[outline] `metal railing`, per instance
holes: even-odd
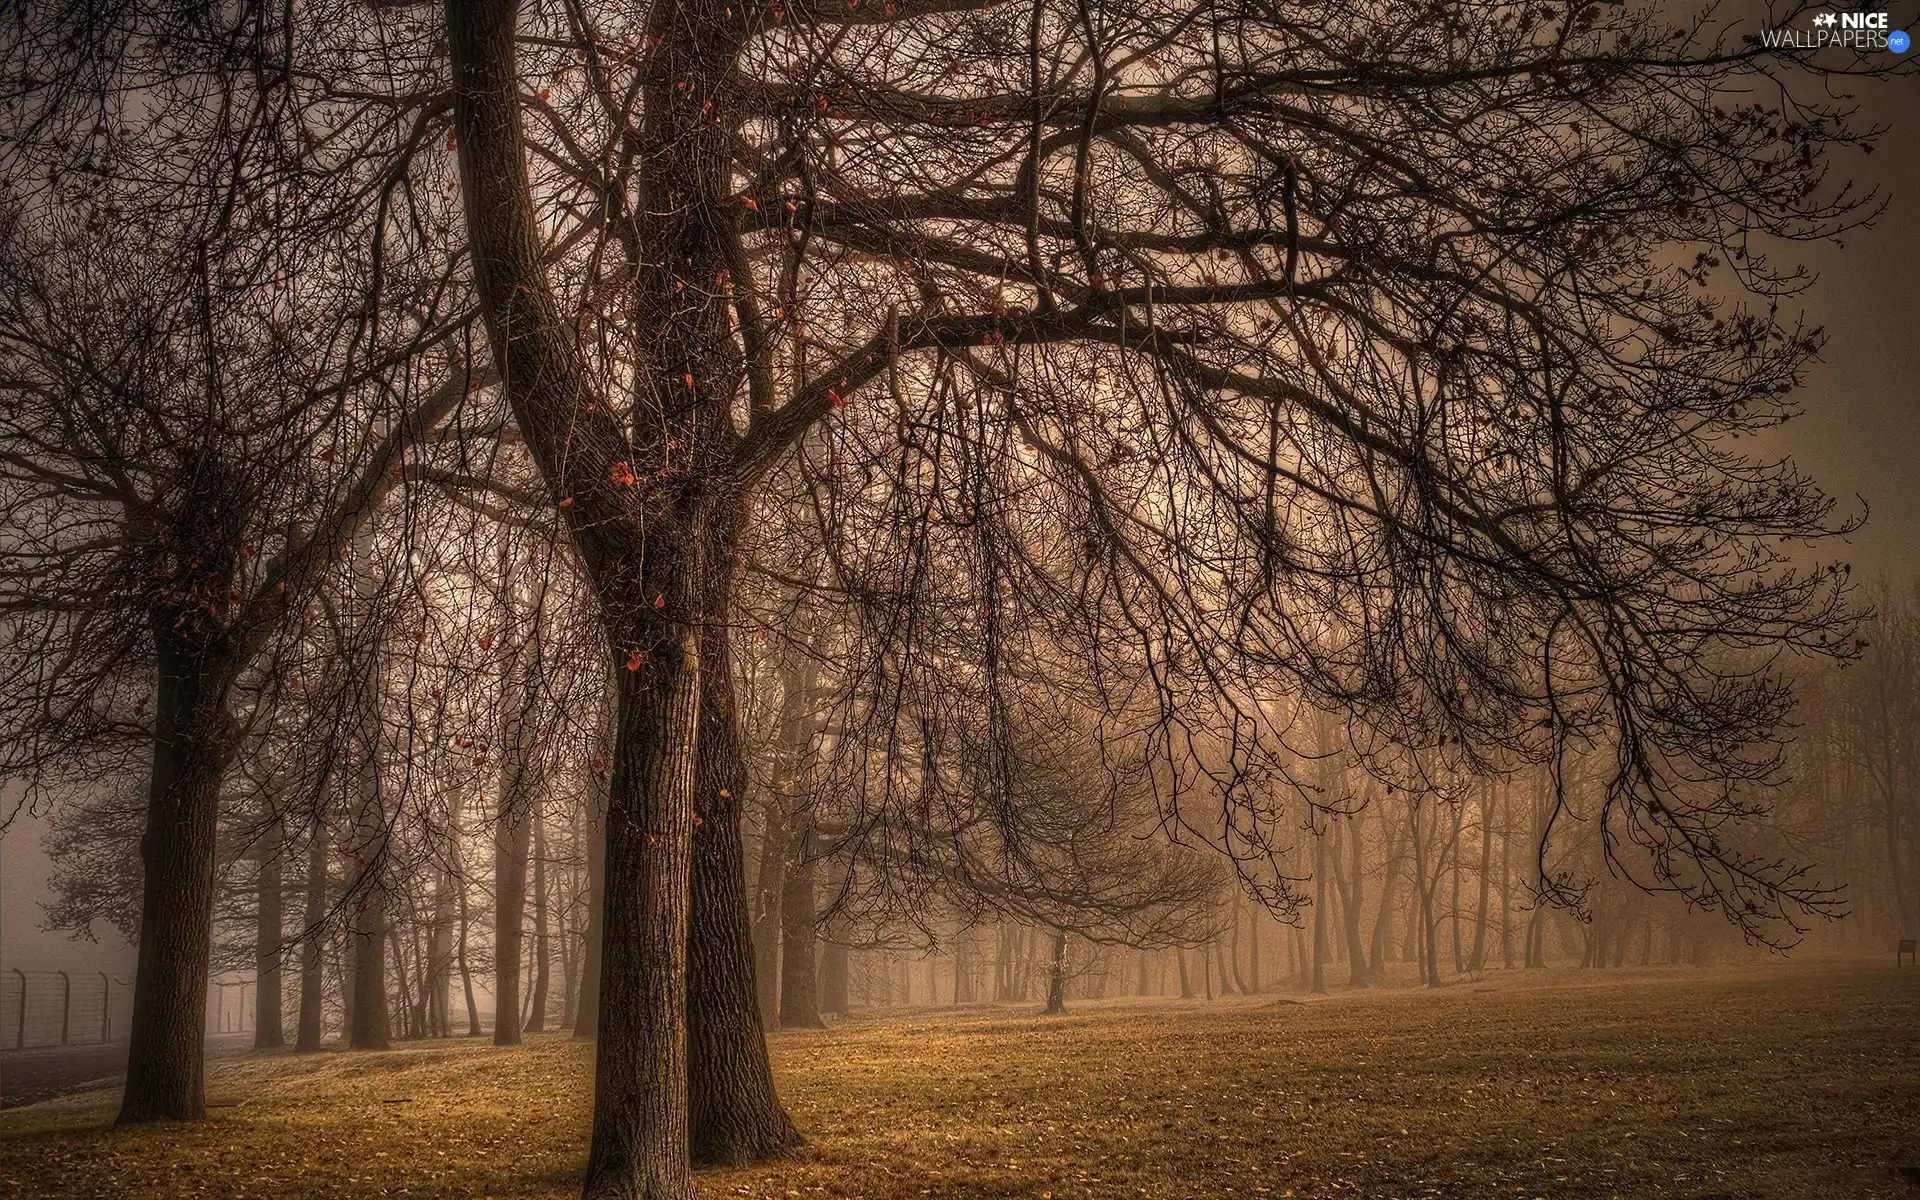
[[[103,972],[30,972],[11,968],[0,975],[0,1049],[26,1049],[112,1042],[127,1037],[132,1005],[130,980]]]

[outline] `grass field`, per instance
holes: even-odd
[[[1920,1162],[1920,970],[1784,964],[1719,972],[1511,973],[1438,991],[1341,994],[1300,1003],[1264,999],[1169,1005],[1090,1004],[1054,1019],[1006,1008],[849,1021],[826,1031],[775,1033],[771,1043],[783,1094],[810,1144],[776,1165],[700,1174],[702,1197],[808,1198],[1351,1197],[1387,1198],[1650,1197],[1842,1200],[1920,1196],[1890,1168]],[[0,1114],[0,1196],[569,1197],[584,1156],[587,1049],[552,1037],[515,1050],[445,1042],[383,1054],[256,1058],[215,1066],[208,1095],[222,1105],[204,1125],[113,1130],[113,1096],[96,1094]]]

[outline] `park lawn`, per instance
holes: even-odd
[[[1636,1198],[1831,1200],[1918,1197],[1890,1168],[1920,1162],[1920,970],[1874,966],[1773,964],[1725,971],[1495,972],[1485,983],[1274,1002],[1272,998],[1153,1004],[1089,1003],[1061,1018],[1005,1007],[847,1021],[828,1030],[778,1032],[771,1040],[782,1092],[810,1143],[776,1165],[699,1173],[702,1198],[1053,1198],[1107,1197]],[[204,1125],[112,1129],[113,1096],[98,1093],[0,1114],[0,1196],[563,1197],[574,1194],[586,1137],[588,1049],[559,1037],[536,1037],[523,1049],[456,1041],[374,1054],[275,1055],[215,1065],[208,1093],[219,1106]]]

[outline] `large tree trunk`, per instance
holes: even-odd
[[[721,0],[659,4],[649,11],[641,123],[632,136],[648,218],[638,223],[633,324],[646,332],[646,355],[635,372],[638,435],[623,427],[588,378],[573,330],[546,277],[521,125],[515,46],[516,0],[465,0],[445,6],[460,173],[476,291],[514,416],[595,586],[610,653],[624,655],[607,819],[599,1025],[593,1127],[583,1191],[588,1200],[691,1200],[687,1051],[687,947],[702,681],[698,632],[728,619],[707,603],[706,570],[705,555],[721,502],[714,490],[751,482],[732,471],[732,414],[742,375],[727,304],[685,302],[731,273],[737,211],[725,132],[712,118],[711,84],[724,79],[746,36],[747,23],[729,17]]]
[[[728,628],[725,620],[713,620],[702,631],[700,650],[702,694],[695,799],[698,823],[693,836],[687,966],[687,1012],[690,1150],[694,1162],[731,1165],[766,1159],[800,1140],[775,1091],[756,985],[756,960],[747,902],[741,823],[747,776],[734,694]],[[708,597],[709,611],[721,615],[730,609],[733,539],[730,534],[708,552],[715,580]]]
[[[1512,920],[1511,873],[1513,834],[1512,822],[1513,788],[1504,788],[1502,797],[1501,864],[1500,893],[1501,903],[1500,936],[1503,968],[1510,969],[1514,966]]]
[[[673,636],[643,641],[652,649],[619,683],[619,714],[608,813],[601,999],[593,1126],[584,1192],[588,1200],[692,1200],[689,1147],[686,957],[702,664],[694,632],[684,629]],[[675,588],[676,598],[686,612],[692,589]]]
[[[302,1052],[315,1052],[321,1048],[323,1033],[323,980],[324,946],[321,931],[327,910],[328,842],[324,821],[316,814],[309,839],[304,913],[305,933],[301,951],[300,999],[295,1049]]]
[[[494,823],[494,1045],[519,1045],[522,1032],[522,991],[526,936],[525,921],[532,828],[538,819],[537,723],[541,674],[540,651],[532,614],[521,614],[516,607],[518,583],[504,542],[499,555],[504,654],[500,693],[504,714],[499,736],[503,750],[499,782],[499,798]]]
[[[1428,843],[1422,821],[1421,802],[1417,800],[1410,808],[1410,819],[1418,904],[1418,918],[1416,952],[1419,956],[1422,983],[1428,986],[1438,986],[1437,961],[1437,924],[1434,913],[1433,894],[1439,884],[1438,871],[1429,871]]]
[[[203,1045],[210,960],[219,788],[233,751],[232,724],[223,707],[229,666],[174,632],[171,612],[156,611],[153,634],[158,664],[152,761],[146,823],[140,849],[144,877],[141,923],[125,1088],[119,1123],[204,1117]]]
[[[282,854],[284,850],[282,827],[276,818],[262,844],[258,883],[255,959],[256,993],[255,1048],[277,1048],[285,1045],[281,956],[283,929]]]

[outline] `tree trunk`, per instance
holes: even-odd
[[[521,1044],[523,971],[525,955],[525,921],[531,839],[539,803],[535,753],[540,671],[531,638],[515,628],[512,595],[515,583],[503,549],[501,555],[502,587],[507,596],[500,615],[507,628],[502,637],[507,642],[500,694],[506,713],[499,733],[503,752],[498,782],[499,794],[493,823],[494,875],[494,1045],[503,1046]]]
[[[821,1010],[823,1014],[843,1015],[848,1011],[849,973],[848,949],[844,946],[833,942],[825,942],[823,947],[821,966]]]
[[[457,867],[450,864],[442,868],[435,880],[432,920],[427,944],[429,1024],[434,1037],[451,1037],[451,979],[453,962],[452,937],[456,917],[455,894]],[[443,843],[442,853],[451,857],[452,847]]]
[[[533,946],[534,956],[534,979],[527,1017],[523,1024],[523,1032],[544,1032],[550,987],[548,876],[546,866],[547,850],[544,821],[536,814],[533,818],[533,874],[532,879],[534,914]]]
[[[700,631],[729,618],[706,602],[708,594],[705,562],[719,482],[746,484],[728,473],[733,409],[741,373],[728,304],[686,304],[686,292],[712,286],[731,272],[736,203],[724,128],[713,119],[711,85],[725,79],[749,28],[719,0],[655,6],[648,14],[649,53],[641,60],[642,117],[632,139],[649,218],[635,224],[638,252],[632,320],[648,341],[636,373],[639,442],[596,399],[571,328],[547,279],[520,121],[520,85],[515,58],[516,0],[468,0],[445,6],[459,167],[476,291],[515,419],[595,585],[610,654],[624,654],[607,820],[599,1024],[593,1126],[584,1186],[586,1200],[691,1200],[687,1056],[687,953],[702,682]]]
[[[1268,915],[1268,911],[1263,904],[1256,904],[1249,909],[1248,937],[1249,941],[1249,971],[1253,994],[1257,994],[1263,989],[1261,959],[1261,932]]]
[[[1313,932],[1310,993],[1318,995],[1326,993],[1324,966],[1327,949],[1327,905],[1328,899],[1325,840],[1320,831],[1316,828],[1312,831],[1314,863]]]
[[[1053,932],[1049,969],[1046,1008],[1046,1014],[1059,1014],[1064,1012],[1066,977],[1065,963],[1067,934],[1064,929],[1056,928]]]
[[[616,744],[607,818],[607,850],[595,1106],[584,1193],[588,1200],[691,1199],[687,1002],[687,942],[702,665],[696,636],[686,629],[666,638],[644,638],[652,651],[620,681]],[[677,589],[679,603],[690,608],[690,589]]]
[[[695,801],[699,823],[693,831],[687,992],[690,1152],[694,1162],[730,1166],[767,1159],[801,1140],[776,1096],[756,984],[756,962],[745,883],[741,821],[748,778],[740,735],[726,621],[714,620],[703,630],[699,649],[702,687]],[[733,545],[731,537],[711,550],[715,573],[730,582]],[[725,612],[731,605],[731,587],[716,587],[709,597],[710,611]]]
[[[1491,780],[1485,780],[1480,789],[1480,817],[1482,825],[1482,848],[1478,871],[1479,879],[1474,938],[1470,961],[1471,968],[1477,975],[1484,967],[1491,887],[1490,865],[1492,857],[1493,829],[1493,786]]]
[[[1397,827],[1387,812],[1383,801],[1380,815],[1385,847],[1385,858],[1378,912],[1372,929],[1369,956],[1369,977],[1375,984],[1386,984],[1386,954],[1391,940],[1396,888],[1401,873],[1402,859],[1402,846]]]
[[[764,816],[755,882],[752,935],[755,953],[755,975],[759,1011],[768,1023],[777,1019],[779,1008],[780,957],[785,853],[788,836],[783,817],[783,797],[775,793],[761,806]]]
[[[816,869],[803,838],[803,829],[796,829],[785,870],[782,890],[781,989],[780,1023],[783,1028],[823,1026],[818,1004],[815,948],[817,937],[814,890]]]
[[[601,972],[605,863],[605,819],[607,792],[605,779],[597,774],[594,786],[589,790],[587,819],[584,823],[583,836],[586,842],[587,890],[585,901],[586,924],[582,940],[580,978],[574,1024],[575,1037],[589,1039],[597,1036]],[[603,707],[603,736],[599,742],[611,761],[614,688],[610,682],[607,692],[609,700]]]
[[[1436,925],[1433,907],[1433,893],[1438,884],[1438,871],[1430,873],[1428,847],[1421,818],[1421,802],[1417,800],[1410,806],[1410,821],[1418,905],[1416,950],[1420,967],[1422,984],[1432,987],[1438,986]]]
[[[1512,857],[1512,788],[1503,789],[1502,808],[1500,897],[1502,902],[1500,926],[1502,961],[1503,968],[1510,969],[1514,966],[1512,927],[1511,867]]]
[[[170,613],[160,609],[152,618],[158,670],[152,760],[145,830],[139,851],[144,872],[142,913],[125,1088],[118,1121],[124,1124],[166,1119],[187,1120],[204,1117],[203,1045],[210,960],[220,783],[232,756],[232,724],[223,707],[228,666],[174,631]]]
[[[304,915],[305,931],[301,954],[300,999],[296,1045],[296,1051],[315,1052],[321,1048],[323,1033],[323,978],[324,946],[321,931],[326,916],[328,859],[326,829],[322,818],[316,814],[309,839]]]
[[[1243,995],[1251,995],[1253,990],[1249,987],[1246,976],[1242,969],[1240,954],[1240,934],[1242,918],[1243,899],[1236,891],[1233,902],[1229,940],[1231,951],[1229,963],[1235,988]]]
[[[350,1010],[349,1046],[356,1050],[387,1050],[391,1043],[385,969],[386,945],[388,938],[388,911],[384,888],[378,877],[382,870],[377,852],[375,858],[363,860],[364,892],[349,932],[353,955],[352,1002]]]
[[[279,821],[275,818],[268,835],[263,841],[259,868],[255,958],[256,993],[255,1048],[277,1048],[285,1045],[281,957],[283,930],[282,856],[284,849],[284,836]]]
[[[1368,975],[1365,946],[1361,934],[1362,880],[1362,840],[1357,817],[1341,816],[1333,819],[1336,838],[1330,857],[1334,884],[1340,902],[1342,935],[1349,967],[1349,986],[1366,987]],[[1342,864],[1346,858],[1351,858],[1351,872]]]
[[[389,919],[386,935],[387,946],[395,972],[395,984],[399,997],[398,1011],[401,1018],[400,1037],[405,1038],[413,1036],[414,1031],[409,1022],[412,1009],[411,998],[404,948]]]
[[[1454,976],[1462,975],[1465,965],[1461,919],[1461,856],[1459,845],[1463,830],[1464,804],[1452,804],[1452,828],[1450,840],[1451,860],[1448,866],[1450,885],[1449,919],[1450,945]]]

